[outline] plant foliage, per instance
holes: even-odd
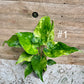
[[[16,63],[16,64],[24,62],[23,63],[23,65],[26,64],[26,67],[24,73],[26,78],[33,70],[37,76],[43,81],[43,75],[42,77],[44,70],[45,72],[47,68],[47,64],[50,65],[56,64],[56,62],[50,59],[47,60],[47,57],[53,58],[58,57],[64,55],[68,55],[77,51],[80,51],[77,48],[73,47],[71,47],[61,42],[54,42],[54,22],[50,20],[50,17],[49,16],[45,16],[41,18],[35,29],[33,33],[31,32],[19,32],[12,36],[8,41],[4,41],[4,44],[7,43],[9,47],[23,48],[24,50],[24,51],[19,57]]]

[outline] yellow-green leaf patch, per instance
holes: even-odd
[[[28,54],[24,51],[19,57],[17,62],[15,63],[17,64],[25,61],[30,62],[33,56],[29,54]]]
[[[20,32],[15,34],[19,37],[18,38],[20,43],[24,50],[29,54],[37,54],[38,52],[38,51],[37,47],[33,44],[32,43],[33,33],[29,32]]]
[[[68,55],[77,51],[79,51],[77,48],[73,47],[71,47],[61,42],[58,42],[54,44],[50,43],[49,44],[50,47],[46,48],[44,48],[44,52],[46,56],[54,58],[57,57],[65,55]],[[51,45],[52,45],[52,46],[51,47]]]

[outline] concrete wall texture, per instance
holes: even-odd
[[[32,72],[29,76],[28,75],[26,79],[24,79],[24,72],[25,66],[20,65],[22,64],[15,65],[15,62],[17,61],[12,60],[8,60],[0,59],[0,84],[84,84],[84,66],[76,65],[69,65],[61,64],[57,64],[50,66],[47,67],[47,71],[43,74],[44,82],[40,82],[42,81],[36,77],[35,76]]]

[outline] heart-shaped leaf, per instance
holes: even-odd
[[[13,47],[20,48],[21,46],[18,39],[17,35],[13,35],[8,41],[4,41],[3,45],[3,47],[5,43],[7,43],[9,47]]]
[[[34,31],[34,35],[37,37],[39,37],[42,41],[43,45],[44,45],[49,41],[55,40],[54,39],[54,22],[52,20],[52,24],[50,18],[51,17],[45,16],[41,18]]]
[[[73,47],[71,47],[61,42],[56,42],[58,43],[52,44],[51,42],[47,44],[48,46],[48,48],[44,48],[43,52],[44,52],[46,56],[54,58],[57,57],[64,55],[68,55],[74,52],[79,51],[77,48]]]
[[[18,59],[19,60],[15,63],[17,64],[25,61],[30,62],[33,56],[29,54],[28,54],[24,51],[20,56]]]
[[[31,63],[28,63],[26,68],[25,69],[24,73],[25,75],[25,79],[27,76],[28,75],[33,71]]]
[[[37,55],[36,55],[34,56],[33,57],[31,62],[32,66],[32,67],[35,72],[39,78],[43,81],[43,77],[42,76],[44,68],[45,69],[47,62],[46,58],[43,56],[41,57]]]
[[[37,54],[38,52],[37,46],[32,43],[33,33],[29,32],[20,32],[15,34],[19,37],[18,38],[20,43],[23,48],[27,53],[32,54]]]

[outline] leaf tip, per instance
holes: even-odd
[[[4,41],[2,45],[2,46],[6,45],[4,44],[7,43],[7,41]]]
[[[14,64],[17,65],[19,63],[17,62]]]
[[[44,82],[43,77],[41,79],[42,82]]]
[[[24,75],[24,79],[26,79],[26,77],[28,76]]]

